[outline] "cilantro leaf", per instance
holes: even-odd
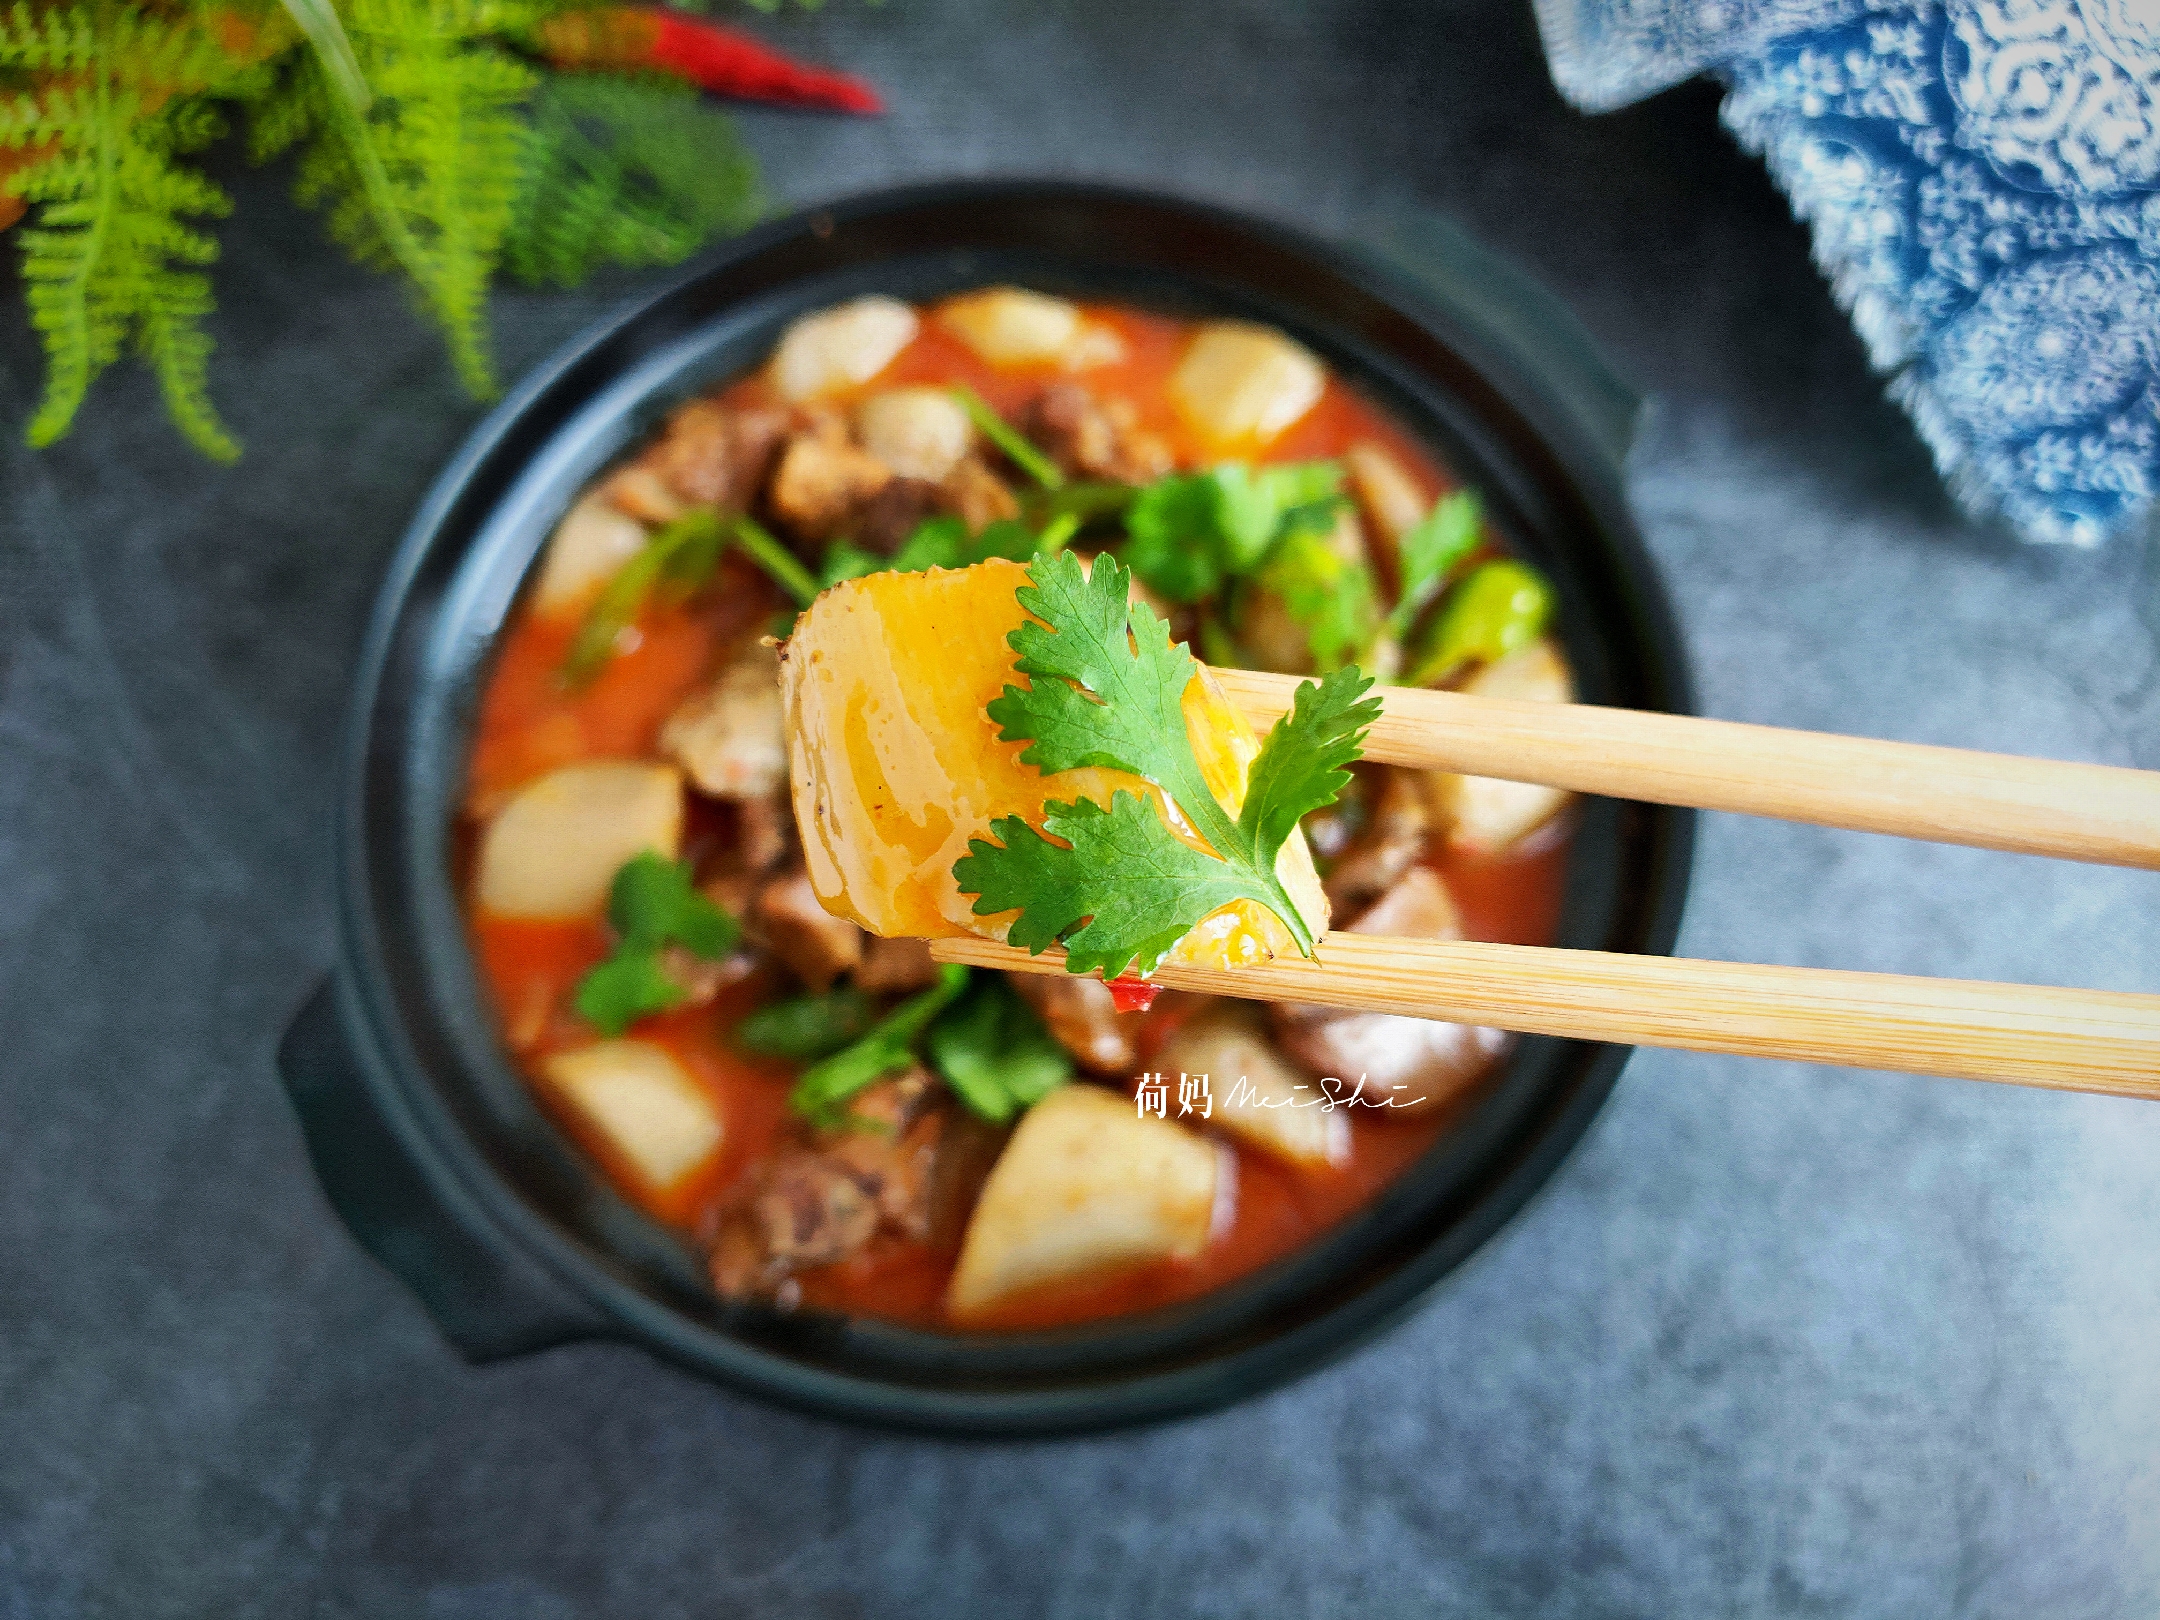
[[[1480,545],[1483,526],[1481,503],[1475,493],[1464,489],[1441,498],[1426,517],[1403,535],[1399,543],[1402,590],[1389,625],[1398,639],[1406,638],[1418,617],[1443,588],[1452,572]]]
[[[1381,716],[1381,699],[1366,695],[1374,683],[1354,667],[1332,671],[1317,682],[1302,682],[1294,693],[1292,709],[1271,728],[1249,772],[1247,793],[1238,820],[1270,863],[1304,816],[1333,802],[1352,779],[1347,767],[1360,757],[1365,731]]]
[[[825,1126],[839,1122],[847,1100],[882,1077],[911,1064],[915,1046],[930,1023],[968,987],[968,969],[947,964],[934,987],[904,1001],[858,1039],[805,1071],[789,1093],[788,1104],[796,1114]]]
[[[1150,588],[1174,601],[1190,603],[1218,594],[1228,580],[1258,569],[1278,543],[1291,533],[1328,527],[1340,502],[1341,466],[1333,462],[1308,462],[1254,468],[1231,462],[1199,473],[1170,475],[1140,490],[1126,516],[1130,539],[1124,554],[1132,568]]]
[[[609,919],[626,948],[653,949],[672,940],[706,960],[718,960],[733,950],[740,937],[739,927],[728,914],[694,887],[688,862],[676,862],[647,849],[633,857],[618,870],[610,888]]]
[[[1291,618],[1304,630],[1314,666],[1322,672],[1343,668],[1363,658],[1380,630],[1378,595],[1372,574],[1366,564],[1343,556],[1321,531],[1298,527],[1287,533],[1255,580],[1260,587],[1278,594]]]
[[[1128,602],[1129,573],[1112,557],[1099,557],[1090,575],[1070,553],[1034,562],[1016,596],[1033,617],[1008,635],[1020,672],[1032,678],[1029,690],[1008,686],[987,707],[989,718],[1001,725],[1000,741],[1029,741],[1019,759],[1047,774],[1091,765],[1127,770],[1156,781],[1182,803],[1195,793],[1213,803],[1186,735],[1181,700],[1197,666],[1184,644],[1172,645],[1166,624],[1144,607],[1132,612]]]
[[[993,1124],[1002,1124],[1070,1079],[1075,1069],[1071,1055],[1050,1035],[1039,1017],[1000,974],[982,978],[968,996],[931,1025],[924,1044],[930,1062],[966,1107]]]
[[[671,1009],[687,998],[684,988],[662,967],[656,947],[621,949],[588,972],[578,985],[572,1002],[576,1012],[609,1037],[618,1036],[639,1019]]]
[[[1209,473],[1169,476],[1141,490],[1126,516],[1130,538],[1124,553],[1133,569],[1151,589],[1173,601],[1189,603],[1217,594],[1227,578],[1217,526],[1217,486]]]
[[[1294,532],[1325,531],[1342,503],[1338,496],[1344,473],[1340,463],[1324,461],[1276,465],[1253,469],[1234,463],[1215,469],[1219,518],[1228,547],[1225,555],[1232,572],[1245,572],[1258,565],[1282,538]]]
[[[614,951],[581,979],[573,996],[573,1009],[609,1036],[618,1035],[638,1019],[674,1008],[686,998],[686,990],[665,968],[660,952],[672,943],[707,961],[728,955],[740,940],[740,930],[734,919],[693,887],[688,863],[672,861],[651,850],[640,852],[618,869],[610,889],[608,920],[618,936]]]
[[[989,828],[1002,846],[974,839],[953,872],[962,891],[980,895],[973,909],[984,916],[1017,909],[1007,941],[1036,955],[1063,940],[1069,972],[1117,977],[1136,962],[1141,973],[1153,969],[1174,945],[1211,912],[1235,899],[1253,898],[1278,910],[1295,935],[1300,927],[1287,897],[1255,881],[1250,869],[1195,848],[1174,835],[1152,803],[1128,791],[1118,791],[1107,809],[1092,800],[1048,803],[1044,813],[1044,836],[1020,816],[1001,818]]]
[[[1070,554],[1037,559],[1017,597],[1033,617],[1008,636],[1030,688],[1007,687],[987,708],[1003,740],[1029,743],[1019,758],[1047,774],[1090,765],[1125,770],[1158,784],[1208,846],[1198,850],[1173,834],[1150,802],[1127,791],[1114,794],[1108,807],[1087,800],[1046,804],[1041,832],[1016,815],[991,824],[996,843],[976,838],[952,871],[962,892],[974,895],[977,916],[1018,911],[1007,937],[1036,954],[1063,939],[1071,971],[1116,976],[1136,959],[1144,973],[1202,917],[1233,898],[1251,898],[1275,913],[1305,955],[1313,951],[1318,919],[1303,917],[1273,866],[1298,817],[1331,801],[1378,705],[1358,701],[1370,682],[1352,670],[1302,689],[1293,713],[1278,722],[1247,780],[1252,816],[1233,819],[1209,789],[1185,727],[1181,698],[1197,667],[1186,646],[1171,644],[1166,625],[1143,605],[1128,606],[1129,572],[1108,555],[1096,558],[1091,575]]]
[[[737,1045],[754,1054],[807,1063],[828,1056],[861,1037],[873,1022],[874,1002],[863,992],[847,985],[822,994],[797,996],[760,1008],[743,1019],[734,1032]]]

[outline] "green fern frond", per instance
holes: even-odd
[[[35,6],[20,1],[0,11],[0,68],[64,78],[95,73],[113,83],[165,94],[196,92],[221,83],[243,65],[228,49],[221,32],[164,11],[135,5],[104,6],[82,5]],[[289,24],[273,24],[265,45],[276,46],[276,32],[289,32]]]
[[[717,235],[738,231],[757,219],[762,207],[754,162],[728,119],[674,81],[628,80],[598,75],[551,76],[536,99],[524,143],[522,171],[503,259],[508,272],[526,285],[576,286],[603,264],[638,267],[678,263]]]
[[[297,70],[278,75],[262,95],[248,103],[248,156],[258,166],[285,154],[313,134],[318,127],[317,104],[300,81]]]
[[[34,93],[24,92],[0,97],[0,150],[41,146],[65,140],[71,133],[90,130],[98,120],[94,94],[87,86],[56,85]]]
[[[99,69],[117,85],[138,88],[152,100],[163,94],[193,94],[219,85],[244,68],[225,48],[217,34],[204,29],[179,25],[165,13],[130,8],[115,11],[100,29]]]
[[[191,442],[212,459],[227,462],[237,459],[241,448],[225,429],[209,400],[208,367],[215,346],[200,325],[214,307],[207,278],[198,275],[166,277],[154,300],[142,313],[137,346],[156,374],[169,416]]]
[[[208,279],[195,271],[216,258],[216,243],[185,221],[228,214],[231,201],[206,177],[173,159],[214,136],[220,126],[214,109],[183,101],[145,118],[139,101],[100,72],[77,109],[95,114],[87,126],[71,122],[57,155],[10,178],[11,190],[39,207],[36,225],[20,233],[29,314],[47,349],[46,392],[26,431],[30,444],[46,446],[66,433],[92,381],[132,344],[157,374],[170,414],[185,435],[213,459],[232,460],[239,452],[208,398],[206,375],[211,343],[199,324],[211,306]]]
[[[28,306],[49,358],[45,394],[27,429],[35,445],[65,434],[97,376],[132,349],[154,370],[174,421],[207,454],[227,460],[238,452],[208,399],[211,239],[200,223],[230,211],[226,193],[181,159],[222,132],[221,105],[246,107],[250,153],[259,161],[298,149],[297,191],[356,258],[403,271],[474,394],[495,391],[485,320],[490,280],[499,266],[529,283],[574,284],[599,266],[676,263],[714,235],[746,226],[759,210],[754,167],[729,122],[675,85],[575,74],[545,82],[518,52],[544,19],[597,0],[0,0],[0,222],[19,197],[34,213],[16,229]]]
[[[314,141],[302,160],[297,189],[303,203],[325,207],[331,235],[364,263],[393,262],[404,270],[445,334],[453,361],[468,389],[484,398],[495,391],[485,323],[487,288],[511,222],[523,141],[521,109],[539,81],[536,73],[491,43],[486,34],[538,15],[535,6],[492,0],[354,0],[345,23],[373,101],[364,115],[335,94],[318,60],[305,63],[297,81],[312,104]]]
[[[0,10],[0,66],[33,72],[58,74],[86,71],[98,57],[98,30],[87,8],[35,6],[19,0],[13,6]]]

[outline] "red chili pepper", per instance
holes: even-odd
[[[1120,1013],[1148,1011],[1160,992],[1160,986],[1130,975],[1108,981],[1115,1010]]]
[[[871,85],[853,76],[801,64],[736,31],[662,11],[653,53],[654,63],[687,78],[716,93],[869,115],[883,112],[883,103]]]
[[[662,71],[715,94],[786,105],[867,114],[883,112],[883,103],[873,87],[857,77],[799,63],[741,32],[662,9],[633,6],[608,6],[565,14],[539,25],[540,46],[553,64],[563,68],[644,68]]]

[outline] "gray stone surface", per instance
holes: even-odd
[[[1667,1054],[1638,1055],[1599,1125],[1543,1196],[1407,1326],[1326,1373],[1217,1417],[1083,1443],[949,1445],[856,1432],[748,1405],[623,1349],[580,1346],[481,1371],[462,1366],[324,1208],[268,1063],[274,1038],[328,958],[324,791],[350,663],[381,565],[421,489],[477,416],[394,288],[343,265],[268,178],[242,176],[221,282],[219,393],[250,452],[235,471],[196,462],[164,428],[145,379],[125,367],[99,386],[76,438],[47,456],[0,448],[0,1617],[499,1617],[784,1615],[2151,1616],[2160,1602],[2160,1108],[2004,1088]],[[1345,232],[1400,200],[1443,207],[1556,286],[1654,406],[1634,463],[1634,500],[1676,593],[1714,714],[2160,767],[2160,622],[2151,554],[2040,555],[1960,524],[1807,263],[1805,241],[1696,87],[1595,122],[1556,102],[1519,2],[984,6],[893,0],[767,26],[774,36],[875,73],[895,102],[883,123],[748,118],[778,193],[800,201],[907,176],[1032,171],[1148,180]],[[1682,948],[1700,955],[2160,989],[2160,879],[1731,819],[1708,825]],[[506,367],[529,365],[627,288],[502,300]],[[17,421],[35,384],[34,350],[13,307],[0,317],[0,401]]]

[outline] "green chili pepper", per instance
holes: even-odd
[[[1555,604],[1551,587],[1537,571],[1510,559],[1479,565],[1449,593],[1405,684],[1418,687],[1436,684],[1471,662],[1492,663],[1536,639],[1548,624]]]

